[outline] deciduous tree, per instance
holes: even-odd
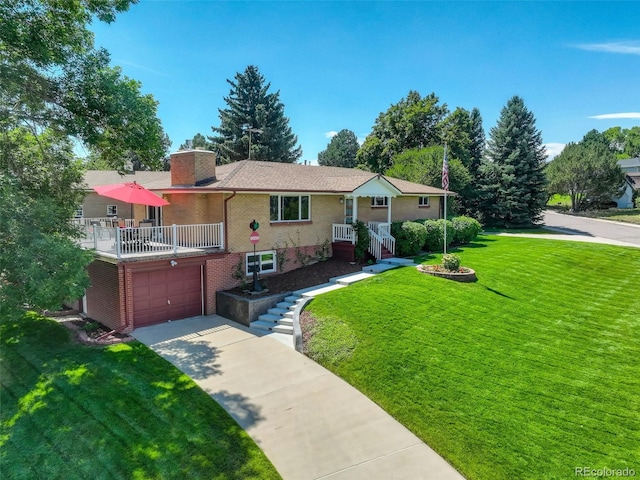
[[[602,142],[589,141],[588,135],[581,142],[568,144],[558,156],[547,165],[546,172],[549,183],[549,194],[568,194],[571,199],[571,208],[575,211],[580,211],[589,206],[589,202],[596,205],[605,201],[609,201],[620,195],[626,177],[618,164],[615,154]]]
[[[433,93],[423,97],[416,91],[410,91],[406,98],[401,99],[399,103],[390,106],[386,112],[380,113],[375,122],[372,132],[365,140],[357,155],[357,162],[366,166],[373,172],[382,173],[392,166],[392,160],[394,156],[406,150],[443,144],[442,131],[442,122],[448,112],[446,104],[439,104],[439,98]]]

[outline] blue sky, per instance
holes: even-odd
[[[480,109],[487,138],[508,98],[519,94],[533,113],[551,154],[570,141],[579,141],[590,129],[604,130],[612,126],[627,128],[640,124],[640,2],[506,2],[405,2],[361,2],[297,1],[279,2],[161,1],[143,0],[110,24],[94,23],[95,42],[110,51],[113,64],[121,66],[125,75],[141,81],[143,93],[151,93],[159,101],[158,114],[175,148],[196,133],[211,134],[211,126],[219,125],[218,109],[226,106],[222,98],[230,93],[227,80],[250,65],[256,65],[274,90],[279,90],[289,122],[303,149],[302,160],[316,161],[318,152],[326,148],[332,133],[347,127],[364,141],[379,114],[415,89],[423,95],[433,92],[452,110],[458,107]]]

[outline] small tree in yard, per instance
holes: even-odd
[[[514,95],[502,110],[497,125],[491,129],[486,155],[480,168],[480,177],[481,198],[479,204],[481,214],[485,224],[510,227],[530,226],[541,218],[541,214],[547,200],[546,181],[544,170],[546,156],[540,131],[535,127],[535,119],[520,97]]]
[[[592,141],[593,135],[591,131],[581,142],[568,144],[563,150],[559,156],[549,163],[546,169],[546,173],[549,183],[549,193],[569,194],[571,201],[571,207],[573,211],[580,211],[588,206],[588,200],[595,204],[610,200],[620,194],[620,190],[624,186],[625,176],[618,163],[615,155],[604,142]]]

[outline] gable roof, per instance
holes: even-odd
[[[319,166],[272,162],[250,161],[245,160],[237,162],[216,166],[216,179],[208,185],[184,187],[171,187],[171,172],[138,172],[122,176],[114,171],[86,171],[84,178],[88,189],[101,185],[136,181],[139,184],[151,190],[161,190],[169,193],[173,190],[206,191],[297,192],[347,194],[351,193],[359,187],[377,178],[383,179],[402,194],[415,195],[444,195],[444,190],[429,186],[418,184],[357,169],[337,167]]]
[[[640,167],[640,157],[636,157],[638,158],[633,158],[618,160],[618,164],[619,164],[621,168],[625,168]]]
[[[633,172],[625,174],[629,183],[634,190],[640,190],[640,172]]]

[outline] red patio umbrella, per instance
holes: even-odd
[[[156,207],[170,205],[167,201],[133,181],[125,183],[105,185],[94,187],[94,189],[99,195],[111,198],[132,204],[138,204]],[[133,213],[130,215],[133,217]]]

